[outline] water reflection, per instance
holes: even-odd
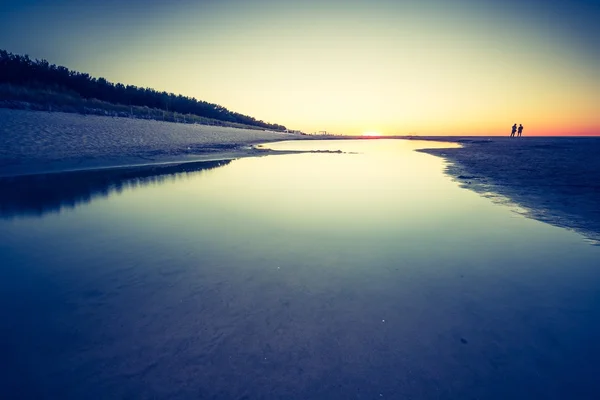
[[[455,399],[550,399],[596,398],[600,388],[596,375],[600,332],[598,293],[600,249],[583,243],[578,235],[515,214],[470,191],[462,190],[443,174],[443,159],[410,150],[434,144],[399,141],[372,140],[274,144],[279,149],[342,150],[344,154],[301,154],[240,159],[226,168],[125,191],[59,216],[0,221],[0,352],[5,369],[0,375],[0,392],[9,398],[111,399],[115,398],[222,399]]]
[[[231,160],[224,160],[172,165],[158,165],[152,166],[82,171],[0,178],[0,218],[8,219],[16,217],[40,217],[48,213],[57,213],[64,209],[72,209],[81,205],[86,204],[99,197],[107,197],[114,193],[119,193],[126,189],[158,184],[185,179],[200,172],[212,170],[229,164]]]

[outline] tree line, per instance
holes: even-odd
[[[95,78],[90,75],[52,64],[45,60],[30,59],[28,55],[16,55],[0,49],[0,84],[7,84],[35,88],[50,89],[54,91],[75,94],[85,99],[96,99],[115,104],[146,107],[184,114],[189,114],[231,123],[243,124],[273,130],[286,130],[285,126],[257,120],[253,117],[231,111],[222,106],[188,97],[171,93],[157,91],[151,88],[143,88],[135,86],[109,82],[104,78]]]

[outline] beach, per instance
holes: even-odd
[[[54,112],[0,109],[0,137],[2,141],[0,148],[0,177],[17,175],[152,164],[223,160],[262,154],[251,147],[253,144],[284,140],[306,139],[306,136],[270,131],[165,122],[160,121]]]
[[[128,2],[5,0],[0,13],[0,173],[0,399],[333,400],[600,400],[600,311],[600,2],[434,1],[132,1]]]
[[[255,144],[289,140],[310,140],[316,137],[296,134],[125,118],[52,112],[0,109],[0,135],[2,139],[0,150],[0,177],[54,173],[58,172],[126,168],[121,172],[108,172],[111,176],[122,175],[128,176],[136,169],[144,169],[143,175],[163,174],[157,167],[199,162],[232,160],[243,157],[287,153],[258,147]],[[401,137],[412,140],[418,139],[458,143],[461,148],[435,149],[423,149],[419,151],[444,158],[447,162],[446,173],[467,189],[472,190],[498,203],[512,205],[516,211],[534,219],[580,232],[593,243],[600,241],[600,161],[596,156],[600,151],[600,140],[596,138],[525,137],[521,138],[495,137],[443,137]],[[12,196],[9,202],[12,208],[16,199]]]
[[[3,141],[0,173],[0,301],[7,306],[1,310],[0,349],[11,368],[0,372],[0,392],[27,398],[287,398],[379,398],[592,399],[599,390],[593,367],[600,350],[595,340],[600,332],[597,316],[598,247],[589,245],[598,234],[597,139],[529,138],[422,138],[428,140],[297,140],[316,138],[270,132],[56,113],[0,110]]]
[[[464,187],[489,198],[494,202],[516,206],[516,210],[526,216],[554,225],[574,230],[584,235],[594,244],[600,243],[600,160],[597,156],[600,152],[600,138],[588,137],[525,137],[519,138],[497,137],[472,137],[470,138],[426,138],[430,140],[442,140],[460,143],[463,147],[452,149],[424,149],[420,151],[441,157],[448,161],[446,172]]]

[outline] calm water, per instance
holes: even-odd
[[[436,146],[431,142],[373,140],[281,143],[268,145],[278,149],[340,149],[353,154],[306,154],[271,156],[171,169],[75,174],[63,177],[4,182],[0,190],[0,398],[69,398],[348,399],[597,399],[600,395],[597,360],[600,356],[600,248],[588,245],[578,234],[531,220],[462,188],[443,175],[443,161],[411,149]]]

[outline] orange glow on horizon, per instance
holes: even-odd
[[[539,7],[520,1],[480,1],[306,0],[302,2],[268,0],[252,1],[233,0],[216,2],[176,2],[160,12],[110,13],[88,11],[73,19],[70,1],[43,8],[23,7],[0,24],[7,51],[39,58],[115,82],[179,94],[222,105],[228,109],[295,130],[357,136],[508,136],[513,123],[524,124],[524,136],[569,135],[600,135],[600,54],[597,50],[597,22],[582,4],[573,5],[550,1],[542,14]]]

